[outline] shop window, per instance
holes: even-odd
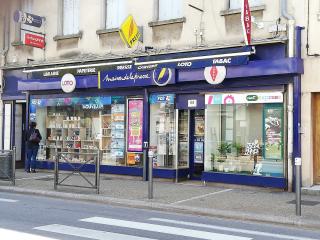
[[[126,16],[125,5],[125,0],[106,0],[106,6],[105,4],[106,10],[106,19],[105,23],[106,29],[119,28]]]
[[[174,19],[181,18],[182,16],[182,11],[183,1],[181,0],[173,0],[175,1],[169,0],[158,0],[159,7],[158,20],[160,21]]]
[[[206,124],[205,149],[205,171],[223,172],[254,175],[280,177],[284,177],[284,157],[283,114],[282,93],[262,93],[260,94],[214,94],[207,97]],[[251,103],[257,101],[261,103]]]
[[[230,4],[229,8],[232,9],[240,9],[243,2],[243,0],[230,0]],[[249,0],[249,3],[250,7],[257,6],[258,6],[262,5],[263,1],[264,0]]]
[[[79,32],[79,16],[80,4],[80,0],[63,0],[63,31],[62,29],[63,35],[67,35],[78,34]]]
[[[35,99],[31,99],[30,114],[30,120],[37,120],[37,125],[43,137],[39,151],[38,160],[54,160],[56,152],[67,152],[71,162],[84,162],[93,156],[91,154],[101,150],[102,154],[102,164],[108,165],[125,166],[141,166],[141,160],[142,142],[134,141],[136,150],[127,158],[126,149],[126,104],[125,97],[95,97],[79,98],[75,97],[73,98]],[[136,118],[137,125],[142,126],[141,118]],[[134,155],[134,160],[132,160],[132,154]],[[83,153],[87,155],[80,155]]]
[[[164,95],[166,94],[155,94],[150,96],[150,148],[154,153],[153,164],[155,168],[175,168],[176,154],[176,135],[175,118],[176,120],[174,105],[174,95],[170,94]]]

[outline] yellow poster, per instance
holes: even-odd
[[[125,43],[129,48],[132,48],[138,41],[141,35],[141,34],[139,31],[139,29],[135,21],[134,20],[132,15],[129,15],[125,20],[120,27],[119,34],[120,32],[120,36]]]

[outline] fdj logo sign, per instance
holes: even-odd
[[[258,96],[256,95],[247,95],[246,97],[247,101],[257,101],[258,100]]]
[[[120,27],[119,34],[120,32],[120,36],[129,48],[132,48],[138,41],[141,35],[141,34],[137,25],[132,16],[133,15],[129,15]]]
[[[168,68],[161,68],[159,69],[155,69],[153,72],[153,80],[156,85],[160,86],[164,86],[168,84],[172,78],[172,70]]]
[[[68,73],[64,75],[61,80],[61,87],[64,92],[69,93],[73,92],[76,86],[76,80],[74,76],[75,75],[73,75],[69,73]]]

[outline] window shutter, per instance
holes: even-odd
[[[72,33],[74,34],[79,33],[79,20],[80,4],[80,0],[74,0],[73,3],[74,3],[73,10],[73,26]]]
[[[173,0],[175,1],[169,0],[159,0],[159,20],[167,20],[171,19],[178,18],[182,17],[182,0]]]
[[[126,16],[125,15],[125,0],[107,0],[106,3],[106,29],[114,28],[118,28],[123,21]]]

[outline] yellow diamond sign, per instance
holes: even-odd
[[[125,20],[120,27],[119,34],[120,32],[120,36],[125,43],[129,48],[132,48],[138,41],[141,35],[141,34],[139,31],[139,29],[135,21],[134,20],[132,15],[129,15]]]

